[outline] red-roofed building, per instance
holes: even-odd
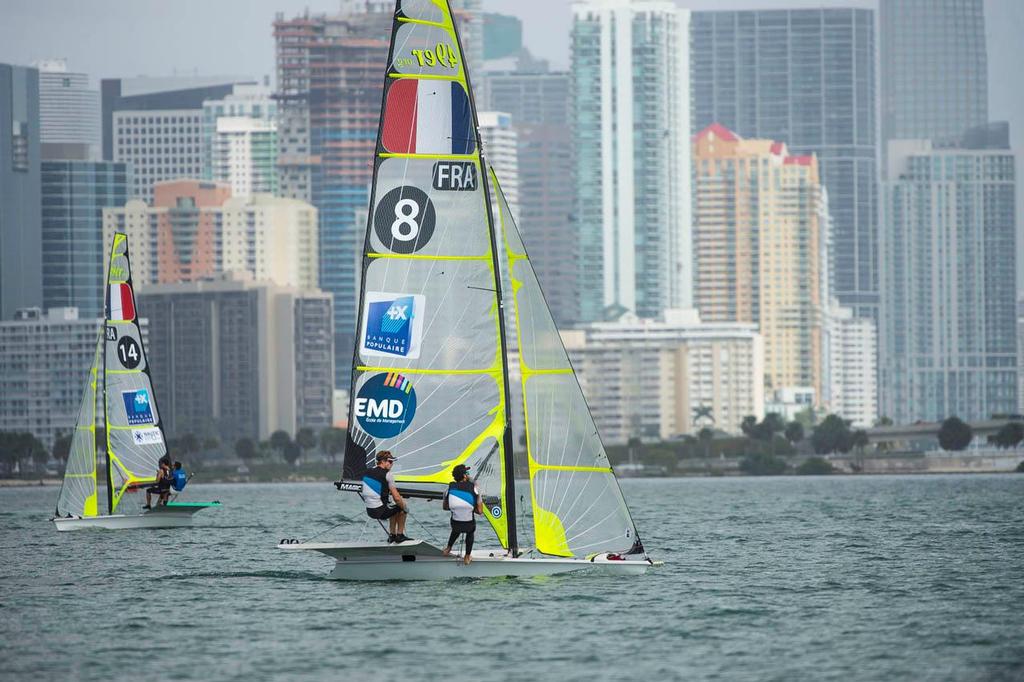
[[[784,142],[765,139],[742,139],[720,124],[711,124],[695,137],[692,148],[694,177],[693,240],[695,267],[694,302],[704,320],[711,322],[757,322],[765,344],[765,379],[767,388],[813,387],[818,403],[824,395],[824,321],[827,304],[828,224],[827,200],[819,177],[817,157],[810,155],[791,156]]]

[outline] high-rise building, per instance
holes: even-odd
[[[575,154],[576,211],[581,320],[611,319],[628,310],[642,317],[655,317],[666,307],[689,307],[691,295],[690,244],[689,89],[688,11],[677,9],[674,3],[661,1],[593,0],[574,4],[571,52],[572,131]]]
[[[828,411],[852,422],[856,428],[873,427],[878,416],[877,363],[877,330],[874,321],[868,318],[855,317],[851,309],[832,305],[828,311],[825,346],[826,366],[822,403]]]
[[[1024,412],[1024,296],[1018,296],[1017,303],[1017,341],[1018,363],[1018,407],[1017,414]]]
[[[252,130],[276,130],[277,105],[269,86],[251,83],[235,84],[231,93],[221,98],[205,100],[202,106],[202,180],[226,180],[215,175],[215,142],[217,138],[218,122],[221,118],[238,119],[247,119],[261,123],[253,124]],[[276,161],[276,137],[274,155],[270,162],[272,168]],[[241,121],[236,121],[232,127],[241,127]]]
[[[751,322],[758,324],[765,343],[765,380],[768,388],[810,387],[819,398],[822,394],[824,319],[828,276],[822,272],[824,246],[827,242],[828,210],[815,155],[791,155],[784,143],[771,140],[744,139],[723,126],[714,123],[693,138],[694,200],[695,305],[707,321]]]
[[[318,276],[317,210],[303,201],[263,195],[232,197],[229,185],[193,180],[158,183],[154,189],[155,198],[152,207],[134,199],[121,208],[103,209],[104,240],[108,244],[115,232],[126,232],[132,245],[133,280],[138,285],[199,280],[225,271],[244,271],[259,280],[268,280],[281,285],[316,289]]]
[[[987,62],[983,0],[881,0],[879,9],[881,109],[882,140],[953,138],[965,130],[988,122]]]
[[[898,423],[942,419],[954,415],[969,421],[1017,411],[1017,365],[1015,269],[1016,265],[1015,157],[1009,146],[1009,128],[1004,122],[970,130],[959,140],[940,142],[926,140],[890,141],[881,255],[883,301],[880,335],[882,413]]]
[[[18,309],[42,306],[42,297],[40,172],[39,77],[37,69],[0,64],[0,321],[12,318]]]
[[[281,195],[307,201],[319,209],[320,229],[320,287],[334,296],[335,352],[336,386],[348,386],[354,348],[358,281],[360,274],[359,255],[364,236],[373,158],[378,128],[394,4],[373,2],[337,15],[306,15],[287,20],[280,13],[273,25],[277,56],[278,148],[279,190]]]
[[[577,329],[562,331],[562,337],[604,442],[621,445],[633,437],[663,440],[708,426],[736,433],[745,415],[764,415],[764,351],[762,340],[753,324],[702,322],[696,311],[669,310],[658,320],[642,320],[627,314],[615,322],[593,323]]]
[[[83,160],[94,161],[101,157],[100,91],[90,89],[88,74],[69,72],[65,59],[47,59],[35,63],[39,71],[40,127],[41,155],[43,159]]]
[[[231,186],[233,195],[243,197],[258,193],[277,194],[277,171],[276,167],[277,145],[276,121],[241,117],[221,117],[216,120],[215,128],[211,141],[210,174],[213,180],[227,183]]]
[[[58,436],[73,432],[87,379],[94,359],[102,320],[97,318],[81,318],[75,308],[56,308],[43,313],[39,308],[18,310],[11,320],[0,321],[0,432],[31,432],[50,449]]]
[[[555,321],[561,327],[569,326],[579,318],[579,298],[577,284],[577,224],[573,219],[574,199],[572,139],[569,133],[569,75],[564,72],[512,72],[488,73],[484,81],[484,101],[489,109],[510,113],[517,138],[517,154],[519,205],[514,216]]]
[[[165,428],[172,437],[192,433],[199,436],[216,435],[229,444],[242,437],[265,439],[279,428],[292,435],[305,426],[318,432],[332,424],[333,368],[330,297],[318,290],[284,287],[265,281],[255,281],[243,273],[224,273],[212,279],[186,283],[154,285],[138,290],[139,307],[149,320],[149,347],[150,369]]]
[[[104,160],[114,160],[114,148],[115,132],[113,124],[114,112],[127,109],[131,110],[158,111],[170,109],[202,109],[204,101],[224,98],[232,93],[236,84],[252,81],[243,77],[217,76],[173,76],[169,77],[143,77],[103,79],[101,83],[101,122]]]
[[[874,12],[868,9],[830,9],[693,12],[691,27],[692,132],[696,133],[717,122],[746,138],[784,140],[794,156],[816,155],[822,182],[827,187],[834,226],[834,295],[859,316],[877,317],[878,298],[877,241],[878,210]]]
[[[153,187],[157,182],[202,177],[203,121],[203,103],[208,100],[225,97],[233,91],[234,84],[229,82],[215,85],[204,85],[177,90],[150,90],[162,81],[136,87],[146,88],[137,94],[124,94],[130,81],[102,80],[104,143],[104,158],[132,165],[131,196],[150,203],[153,199]]]
[[[519,179],[518,156],[518,136],[510,114],[496,111],[478,111],[479,132],[482,144],[482,150],[488,164],[494,168],[502,190],[513,216],[519,216]]]
[[[125,163],[79,160],[44,160],[41,165],[42,221],[42,293],[45,309],[76,307],[83,318],[99,318],[103,315],[105,262],[111,242],[103,236],[103,208],[123,207],[128,199],[129,174]]]
[[[203,101],[201,155],[202,179],[229,182],[235,196],[247,196],[254,193],[277,194],[277,106],[269,86],[248,83],[234,85],[231,93],[223,98]]]

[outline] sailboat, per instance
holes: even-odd
[[[117,232],[113,239],[106,286],[105,321],[98,335],[94,357],[83,395],[53,521],[58,531],[98,528],[109,529],[191,527],[193,515],[202,509],[219,506],[219,502],[192,503],[173,501],[145,510],[137,493],[144,486],[154,484],[159,461],[167,452],[163,428],[156,402],[137,312],[132,282],[127,235]],[[99,482],[101,474],[105,479],[106,514],[100,514]],[[97,423],[105,426],[102,454],[97,445]]]
[[[350,398],[349,428],[340,490],[360,492],[362,478],[380,450],[390,450],[397,459],[393,471],[403,497],[440,500],[457,464],[468,465],[484,502],[484,515],[500,547],[473,550],[470,564],[449,557],[428,541],[311,543],[281,541],[282,551],[315,551],[336,559],[332,578],[370,580],[543,575],[585,570],[639,575],[654,563],[647,557],[494,171],[488,167],[481,147],[475,106],[458,33],[447,0],[398,0],[393,23],[362,262],[362,277]],[[515,445],[526,445],[519,471],[528,476],[529,504],[517,493]]]

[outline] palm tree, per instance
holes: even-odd
[[[699,405],[693,409],[693,422],[696,426],[701,419],[707,419],[710,424],[715,424],[712,407],[704,405]]]

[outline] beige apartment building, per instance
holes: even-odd
[[[745,415],[763,417],[765,400],[763,377],[764,346],[754,324],[703,322],[695,310],[665,310],[659,320],[641,319],[629,314],[615,322],[598,322],[560,333],[604,442],[619,445],[634,437],[649,440],[664,440],[683,434],[694,434],[705,426],[736,433]]]
[[[827,297],[828,208],[815,156],[791,156],[784,142],[761,139],[744,139],[717,123],[697,134],[692,147],[695,189],[694,220],[695,285],[693,302],[707,322],[747,322],[757,324],[764,339],[766,388],[813,387],[816,396],[822,396],[824,314]]]
[[[310,289],[318,287],[318,209],[303,201],[260,194],[234,198],[229,184],[194,180],[179,180],[155,184],[153,191],[154,198],[152,206],[138,200],[131,200],[122,208],[103,209],[104,241],[109,244],[115,231],[128,233],[131,251],[134,282],[137,286],[200,280],[227,271],[248,272],[255,280],[268,280],[280,285]]]

